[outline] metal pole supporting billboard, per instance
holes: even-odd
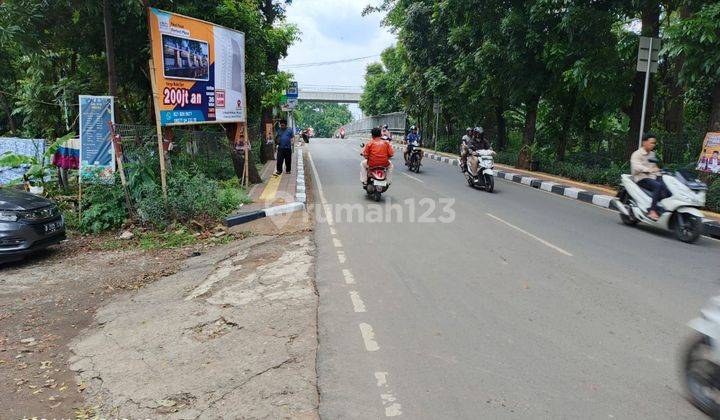
[[[652,50],[653,38],[650,38],[650,46],[648,49],[648,62],[645,77],[643,100],[641,119],[640,124],[639,139],[638,148],[640,148],[642,143],[642,138],[644,134],[644,129],[646,114],[647,101],[649,86],[650,72],[652,54]]]

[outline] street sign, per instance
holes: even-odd
[[[299,94],[298,83],[296,82],[290,82],[289,86],[286,90],[286,94],[288,98],[298,98]]]
[[[440,101],[436,99],[433,105],[433,113],[438,114],[440,111]]]
[[[638,54],[637,69],[639,71],[645,72],[645,79],[641,120],[638,143],[639,147],[641,146],[644,133],[645,118],[647,105],[647,101],[650,78],[650,73],[654,73],[657,72],[658,66],[658,60],[661,41],[659,38],[645,37],[640,37]]]
[[[650,69],[650,73],[656,73],[658,69],[658,65],[659,53],[661,45],[661,41],[659,38],[641,37],[640,38],[637,63],[637,71],[646,72],[648,67],[648,62],[651,62]]]

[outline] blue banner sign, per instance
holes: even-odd
[[[114,121],[114,111],[113,98],[109,96],[94,96],[80,95],[79,99],[80,105],[80,116],[79,120],[80,130],[80,172],[82,181],[98,180],[105,182],[112,180],[115,169],[114,151],[112,145],[112,138],[111,125]]]

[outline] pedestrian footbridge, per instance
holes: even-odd
[[[300,101],[324,102],[329,103],[359,103],[362,91],[353,89],[320,87],[316,88],[312,87],[304,88],[300,87],[298,99]]]

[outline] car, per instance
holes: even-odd
[[[45,198],[22,191],[8,188],[0,188],[0,263],[21,260],[27,255],[62,241],[66,239],[65,222],[60,210],[55,203]]]

